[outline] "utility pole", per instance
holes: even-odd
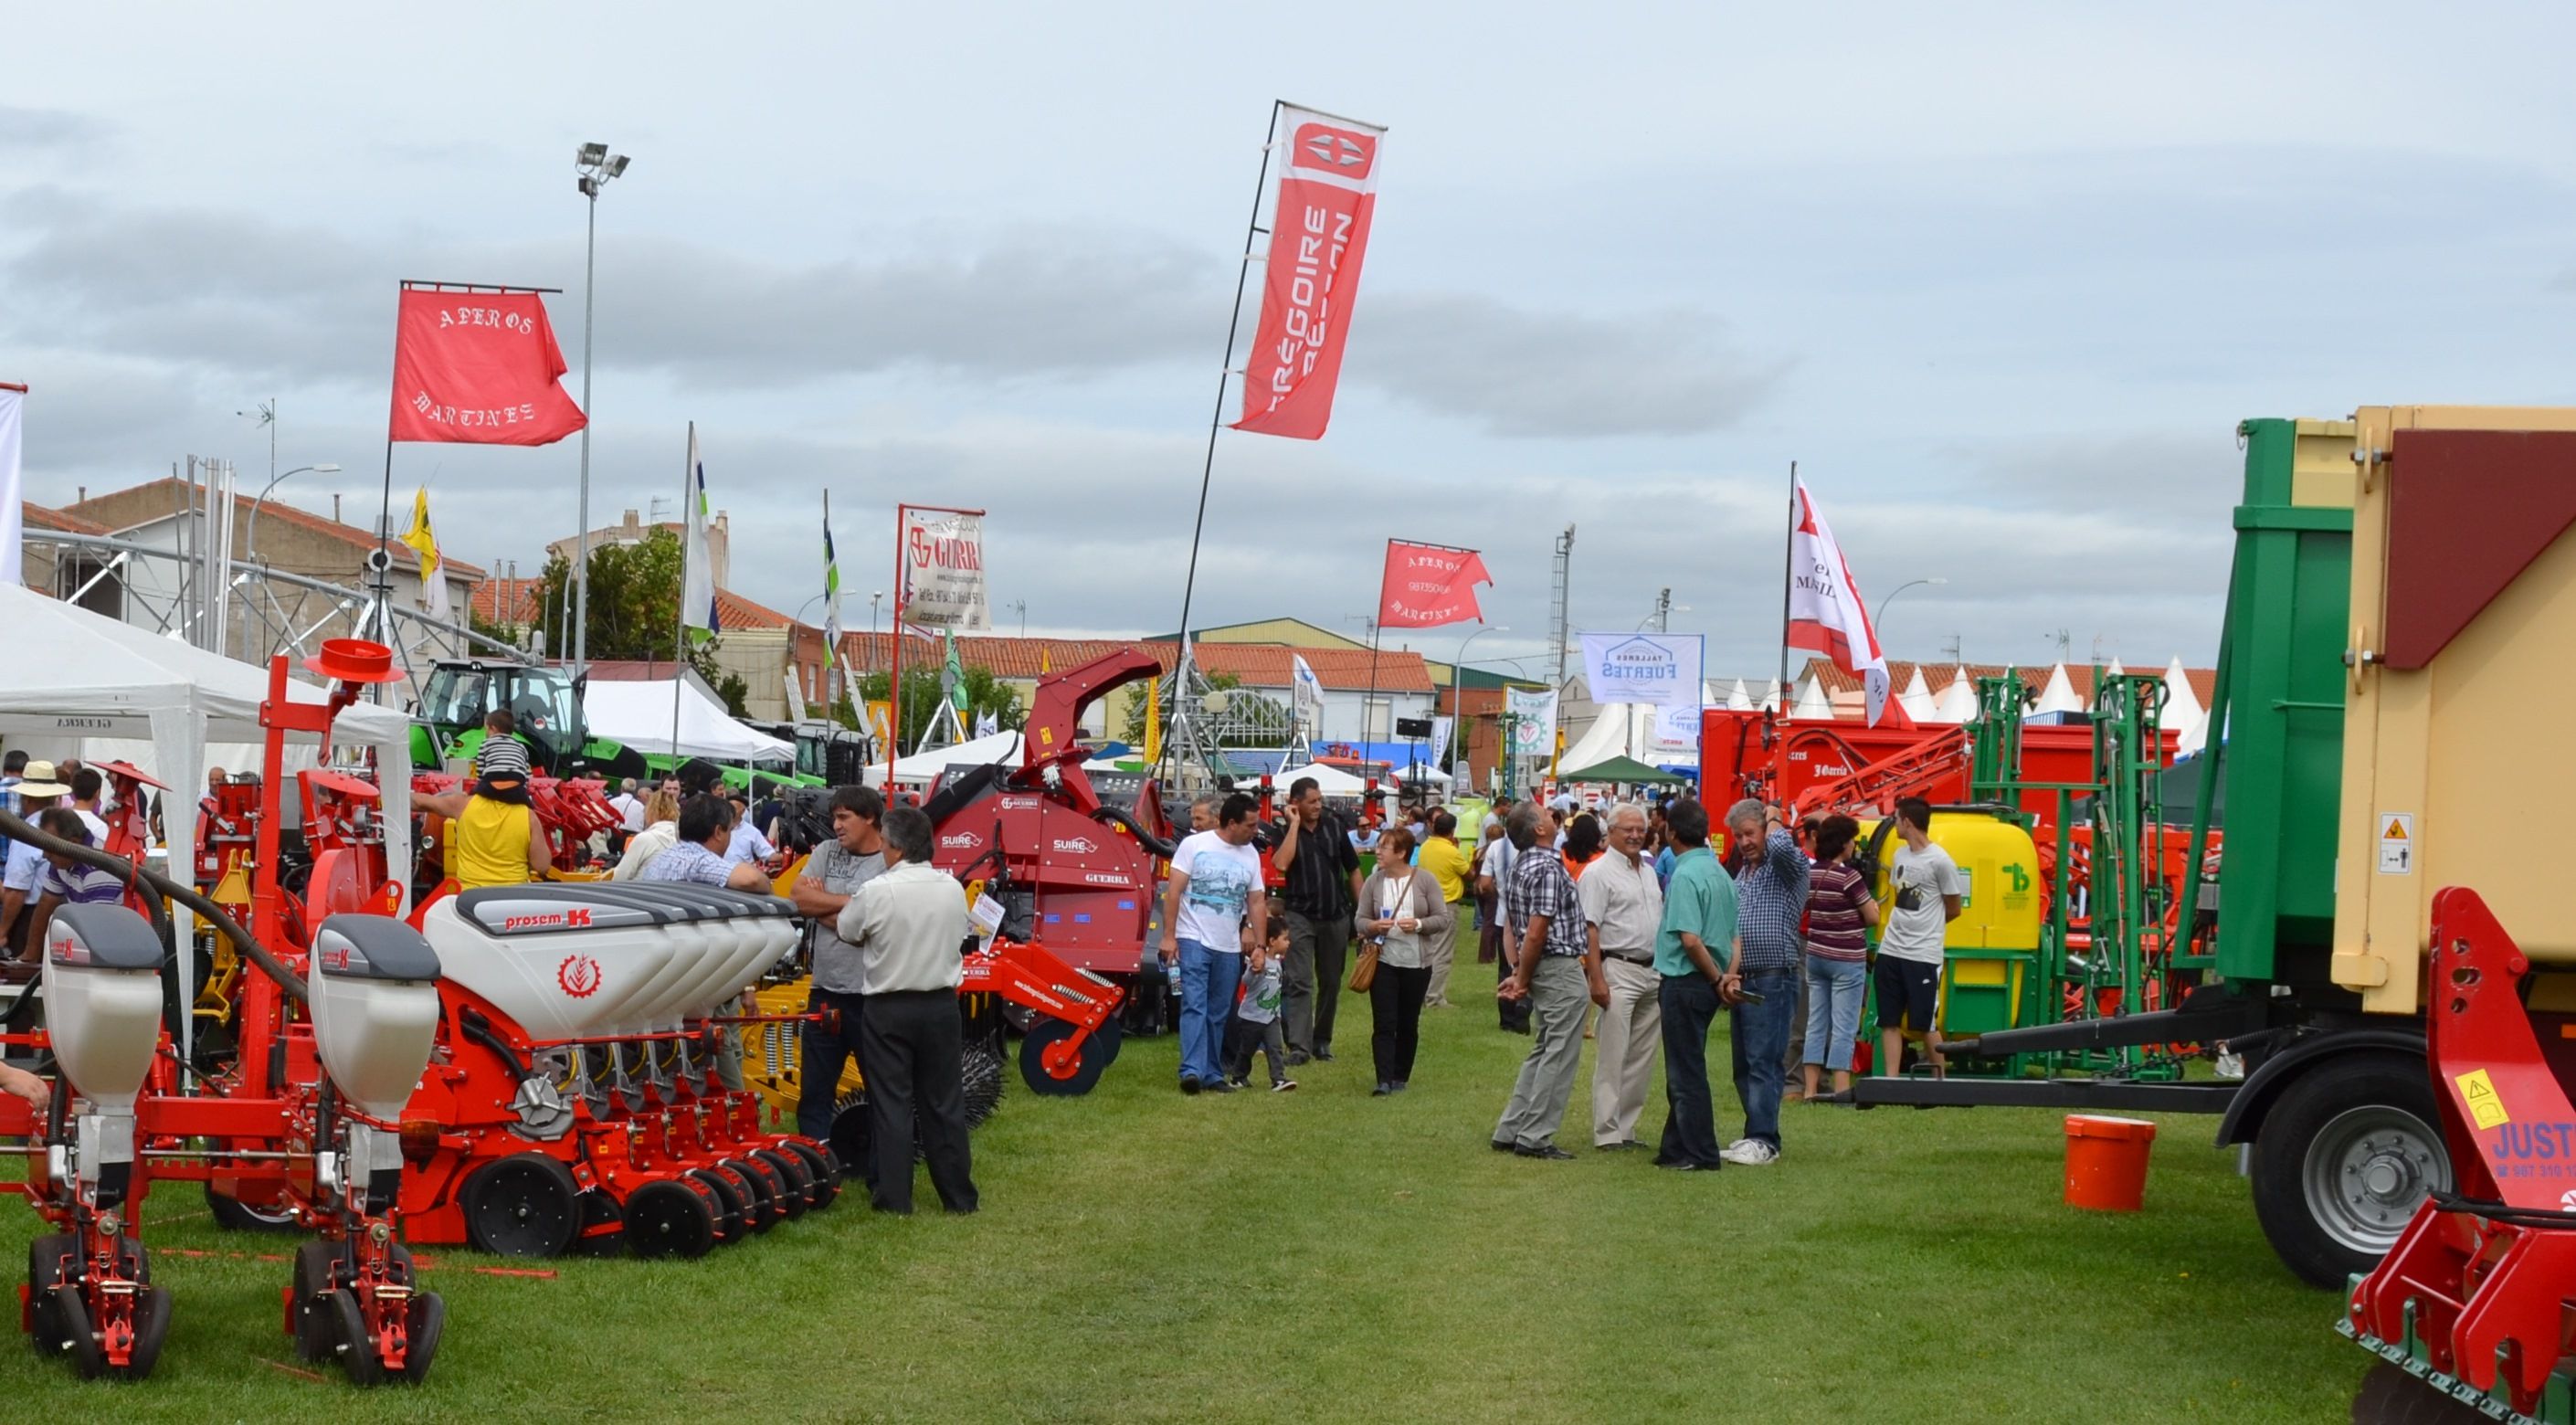
[[[1555,542],[1552,577],[1552,600],[1550,622],[1555,654],[1554,686],[1563,687],[1567,677],[1569,627],[1570,559],[1577,527],[1570,521]]]
[[[587,199],[582,408],[584,417],[579,456],[578,515],[571,638],[573,676],[578,681],[586,665],[586,651],[589,537],[589,475],[592,421],[593,321],[595,301],[595,246],[597,197],[605,183],[622,175],[630,161],[626,155],[610,155],[605,144],[584,143],[577,152],[578,189]]]

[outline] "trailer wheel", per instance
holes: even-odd
[[[2252,1195],[2258,1219],[2276,1252],[2293,1273],[2320,1288],[2341,1288],[2352,1275],[2369,1271],[2391,1249],[2428,1191],[2450,1189],[2452,1177],[2424,1064],[2392,1054],[2370,1054],[2315,1069],[2287,1086],[2265,1120],[2252,1153]]]
[[[563,1163],[543,1154],[522,1152],[490,1162],[475,1170],[467,1179],[459,1198],[471,1243],[481,1250],[503,1256],[550,1257],[562,1254],[570,1244],[582,1219],[576,1183]]]
[[[69,1352],[78,1375],[85,1380],[97,1377],[105,1368],[104,1349],[80,1287],[75,1281],[55,1286],[52,1293],[54,1319],[58,1333],[55,1344]]]
[[[715,1223],[714,1211],[698,1193],[679,1181],[665,1179],[646,1183],[629,1196],[624,1206],[624,1239],[637,1257],[702,1257],[714,1243]]]
[[[325,1294],[332,1289],[332,1264],[341,1249],[336,1244],[318,1239],[301,1243],[294,1257],[291,1282],[293,1301],[289,1314],[297,1357],[309,1361],[325,1361],[332,1355],[333,1320]]]
[[[841,1187],[842,1171],[840,1161],[828,1148],[818,1147],[801,1139],[791,1139],[782,1141],[782,1147],[805,1163],[813,1183],[811,1208],[818,1211],[827,1208],[836,1200]]]
[[[748,1235],[752,1211],[748,1186],[716,1168],[702,1166],[687,1170],[687,1176],[705,1185],[715,1197],[714,1222],[716,1241],[724,1243],[736,1243]]]
[[[329,1306],[339,1336],[338,1351],[344,1371],[352,1384],[361,1387],[373,1387],[384,1383],[386,1376],[384,1365],[367,1327],[363,1311],[353,1291],[343,1287],[330,1293]]]
[[[134,1340],[127,1365],[119,1371],[119,1378],[134,1381],[144,1380],[150,1376],[166,1342],[172,1315],[172,1297],[167,1287],[145,1286],[135,1293],[133,1311]]]
[[[1068,1021],[1050,1019],[1039,1025],[1021,1042],[1020,1059],[1021,1075],[1032,1091],[1046,1096],[1076,1096],[1089,1093],[1116,1054],[1118,1024],[1114,1018],[1103,1021],[1067,1060],[1057,1051],[1059,1062],[1050,1068],[1048,1051],[1073,1038],[1077,1027]]]
[[[36,1236],[30,1243],[28,1282],[29,1326],[30,1341],[39,1354],[49,1357],[60,1353],[66,1334],[56,1306],[55,1290],[69,1278],[73,1256],[79,1251],[77,1239],[70,1234],[53,1233]]]
[[[433,1362],[442,1337],[446,1310],[442,1294],[432,1291],[418,1293],[408,1303],[407,1348],[402,1379],[414,1385],[424,1380]]]
[[[218,1227],[235,1231],[282,1232],[302,1230],[295,1211],[290,1205],[261,1206],[245,1203],[234,1197],[219,1193],[210,1182],[204,1189],[204,1197]]]

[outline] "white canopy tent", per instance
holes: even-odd
[[[1829,721],[1836,717],[1830,696],[1823,687],[1819,676],[1811,674],[1798,689],[1795,703],[1788,715],[1792,720]]]
[[[1914,667],[1910,680],[1905,688],[1898,696],[1898,702],[1908,717],[1918,723],[1925,724],[1941,722],[1923,667],[1919,664]]]
[[[1284,768],[1273,779],[1273,785],[1283,792],[1301,778],[1314,777],[1322,796],[1330,797],[1358,797],[1366,792],[1366,781],[1347,771],[1324,764],[1317,763],[1303,766]]]
[[[0,682],[0,743],[87,758],[126,757],[166,784],[163,821],[170,868],[179,880],[192,876],[197,851],[195,801],[201,793],[210,743],[259,744],[264,736],[257,719],[269,685],[267,671],[12,585],[0,585],[0,625],[9,628],[10,675]],[[373,749],[380,769],[388,863],[407,900],[410,877],[410,720],[401,712],[361,702],[344,709],[337,720],[335,746]],[[193,984],[193,915],[181,907],[173,922],[181,984]],[[310,682],[290,680],[288,697],[296,703],[321,705],[328,693]],[[262,769],[271,778],[291,769]]]
[[[1954,668],[1953,676],[1936,700],[1936,720],[1943,723],[1959,724],[1968,722],[1977,715],[1978,705],[1976,691],[1970,674],[1963,664]]]
[[[793,744],[757,731],[732,717],[723,705],[690,680],[680,679],[678,741],[673,740],[674,681],[668,679],[656,681],[591,681],[586,685],[581,708],[589,734],[617,741],[643,754],[701,758],[727,764],[794,759]]]
[[[2035,717],[2063,713],[2078,713],[2086,711],[2087,703],[2074,690],[2065,664],[2061,662],[2054,665],[2030,714]]]
[[[1017,731],[1007,730],[943,748],[929,749],[895,761],[893,778],[899,782],[926,784],[935,780],[951,766],[1002,763],[1015,766],[1021,760],[1021,737]],[[877,761],[865,770],[864,781],[882,789],[886,780],[885,764]]]
[[[1754,704],[1746,683],[1740,677],[1733,684],[1725,699],[1724,705],[1729,711],[1748,711],[1754,709]]]
[[[2178,746],[2189,749],[2204,745],[2206,713],[2178,656],[2171,661],[2164,677],[2166,700],[2162,715],[2163,726],[2176,731]]]

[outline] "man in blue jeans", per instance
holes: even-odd
[[[1737,918],[1736,887],[1707,844],[1708,811],[1696,800],[1682,799],[1667,808],[1667,828],[1676,855],[1654,947],[1669,1111],[1654,1166],[1682,1171],[1717,1171],[1724,1163],[1717,1140],[1706,1058],[1706,1037],[1722,1003],[1732,998],[1737,984],[1723,966],[1734,954]]]
[[[1790,1024],[1796,1008],[1810,867],[1779,812],[1747,798],[1728,812],[1729,849],[1737,889],[1739,947],[1731,967],[1744,997],[1730,1009],[1734,1083],[1745,1114],[1745,1134],[1721,1152],[1726,1163],[1748,1166],[1770,1165],[1780,1154],[1779,1118]]]
[[[1260,854],[1253,845],[1256,799],[1236,792],[1219,804],[1217,829],[1190,834],[1171,854],[1159,957],[1166,966],[1178,963],[1182,996],[1180,1087],[1185,1094],[1234,1092],[1222,1068],[1223,1029],[1233,1012],[1247,951],[1258,969],[1266,940],[1267,908]]]

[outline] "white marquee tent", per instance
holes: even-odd
[[[0,741],[40,756],[125,757],[166,784],[164,825],[170,866],[189,876],[196,857],[194,803],[202,786],[210,744],[259,744],[258,713],[267,693],[267,671],[13,585],[0,585],[0,625],[8,628],[11,672],[0,684]],[[398,772],[383,781],[387,857],[407,895],[411,862],[409,802],[410,719],[396,710],[359,702],[339,714],[335,746],[373,748],[380,766]],[[192,983],[193,916],[182,908],[174,923],[181,983]],[[293,702],[320,705],[328,694],[310,681],[291,680],[288,693]]]
[[[945,747],[926,750],[895,761],[894,776],[898,782],[926,784],[935,780],[951,766],[987,764],[997,762],[1016,767],[1021,758],[1020,733],[1008,730]],[[865,782],[882,789],[886,780],[885,764],[876,761],[865,772]]]
[[[589,681],[582,699],[583,718],[591,735],[620,742],[642,754],[701,758],[727,764],[794,759],[794,745],[756,730],[732,717],[723,705],[690,680],[680,679],[679,736],[675,750],[673,736],[674,682],[668,679],[656,681]]]

